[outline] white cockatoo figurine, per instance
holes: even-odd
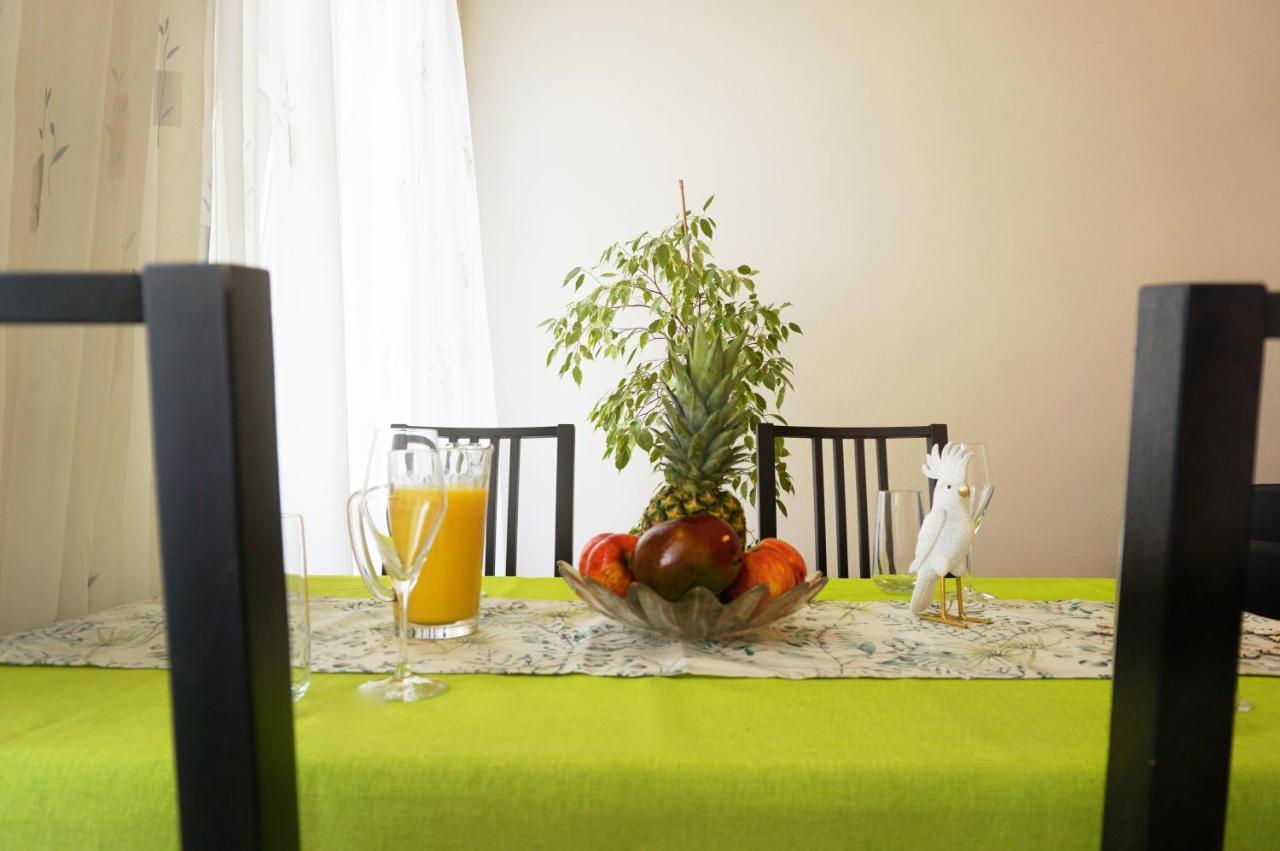
[[[965,616],[961,576],[967,568],[967,557],[974,534],[974,526],[968,502],[970,490],[966,481],[967,467],[973,456],[963,444],[949,444],[940,450],[936,444],[927,456],[922,469],[927,478],[936,480],[931,509],[921,525],[914,559],[908,570],[917,577],[910,606],[916,617],[966,629],[969,623],[991,623],[988,619]],[[946,581],[948,576],[956,579],[957,615],[947,614]],[[934,587],[940,582],[940,605],[937,615],[924,613],[930,604]]]

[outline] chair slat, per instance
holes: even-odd
[[[501,447],[501,441],[497,439],[491,439],[492,450],[487,499],[485,537],[484,576],[495,576],[496,548],[496,527],[498,487]]]
[[[935,445],[941,447],[946,445],[948,441],[948,430],[946,424],[935,424],[929,426],[928,433],[926,440],[926,452],[930,452]],[[933,497],[936,486],[936,480],[928,479],[929,503],[931,509]]]
[[[516,576],[518,534],[519,475],[521,446],[521,440],[518,436],[510,439],[510,449],[507,504],[506,561],[506,576]]]
[[[889,490],[889,482],[887,458],[886,443],[886,439],[882,437],[876,437],[875,442],[877,469],[877,482],[878,490]]]
[[[823,450],[821,439],[814,437],[812,441],[813,475],[814,487],[815,555],[818,570],[825,574],[827,571],[826,550],[825,484],[824,479]]]
[[[857,514],[859,525],[858,539],[859,543],[859,578],[870,578],[870,551],[868,528],[869,509],[867,502],[865,442],[863,438],[855,438],[854,443],[855,482]]]
[[[0,314],[5,324],[36,323],[78,324],[85,323],[137,324],[143,322],[143,299],[140,279],[136,274],[116,273],[82,273],[76,274],[22,273],[4,273],[3,285],[0,289]]]
[[[776,458],[774,427],[772,423],[760,422],[757,427],[757,495],[758,527],[761,538],[777,537],[777,491]]]
[[[557,425],[555,517],[554,557],[556,562],[563,561],[571,564],[573,560],[573,522],[575,461],[574,457],[575,427],[571,424]],[[559,570],[558,564],[553,562],[553,574],[558,574]]]
[[[837,568],[839,578],[849,578],[848,554],[847,515],[843,445],[843,441],[837,438],[833,440],[833,466],[837,545]]]

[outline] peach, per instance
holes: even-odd
[[[625,597],[628,589],[634,578],[630,568],[630,563],[636,547],[637,537],[630,534],[618,533],[605,536],[584,552],[581,560],[584,568],[580,569],[580,574],[583,578],[596,581],[618,596]]]
[[[756,585],[765,585],[770,598],[777,598],[797,584],[795,570],[784,555],[778,550],[772,547],[759,546],[744,554],[742,566],[737,578],[726,591],[727,599],[734,600]]]
[[[585,575],[587,567],[587,563],[590,552],[595,546],[615,533],[600,533],[590,538],[585,544],[581,552],[577,567],[580,575]]]
[[[773,538],[767,538],[761,540],[758,546],[762,548],[771,548],[778,552],[786,559],[794,573],[796,584],[802,584],[807,578],[807,567],[803,557],[795,547],[781,539]]]

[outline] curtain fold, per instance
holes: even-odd
[[[212,258],[266,267],[272,278],[282,499],[285,508],[306,518],[312,572],[349,572],[344,506],[349,491],[362,483],[372,429],[396,421],[493,424],[496,417],[460,28],[454,0],[418,2],[330,2],[326,0],[222,0],[217,5]]]
[[[154,260],[191,261],[205,258],[208,236],[207,206],[211,9],[206,0],[97,0],[24,0],[0,4],[0,266],[11,270],[129,270]],[[159,586],[147,371],[142,331],[136,328],[0,327],[0,634],[157,594]]]

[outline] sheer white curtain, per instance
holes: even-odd
[[[374,427],[404,420],[427,424],[495,422],[495,407],[460,27],[454,0],[379,2],[300,0],[228,0],[218,5],[214,123],[215,159],[212,258],[265,266],[272,275],[282,492],[284,507],[306,517],[313,572],[346,572],[348,565],[342,506],[349,491],[362,480],[369,438]]]
[[[135,269],[148,262],[204,260],[208,235],[204,204],[208,162],[211,4],[208,0],[0,0],[0,269],[85,270]],[[108,326],[0,327],[0,634],[85,614],[159,593],[160,577],[155,521],[148,382],[142,329]]]

